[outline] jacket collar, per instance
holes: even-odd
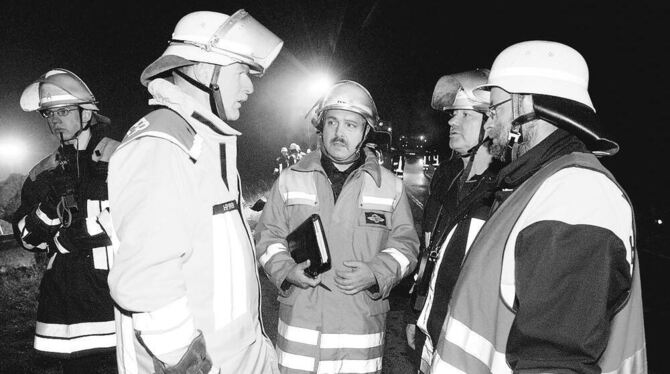
[[[229,135],[238,136],[242,134],[234,129],[221,119],[181,90],[181,89],[172,83],[164,79],[159,78],[151,81],[148,86],[148,90],[153,97],[149,102],[150,105],[160,105],[165,106],[177,112],[191,124],[199,123],[203,126],[216,133],[223,135]]]
[[[373,179],[379,188],[381,185],[381,167],[377,161],[377,156],[367,147],[362,147],[363,152],[365,152],[365,162],[356,170],[352,172],[354,173],[367,172]],[[322,153],[320,149],[317,150],[306,155],[296,164],[291,169],[301,172],[320,172],[326,174],[320,161]]]

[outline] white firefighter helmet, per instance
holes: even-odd
[[[473,88],[486,84],[489,73],[489,69],[477,69],[474,70],[443,76],[437,81],[433,94],[431,103],[431,107],[436,110],[444,111],[461,109],[468,110],[475,110],[481,112],[486,112],[490,103],[488,91],[483,91],[480,99],[473,94]]]
[[[145,86],[155,76],[176,68],[191,65],[195,62],[203,62],[223,66],[229,65],[233,63],[242,63],[250,66],[250,73],[254,75],[262,75],[278,55],[283,45],[283,41],[251,16],[245,10],[240,9],[231,16],[222,13],[207,11],[201,11],[190,13],[180,19],[175,28],[168,46],[161,56],[144,70],[141,76],[141,81]]]
[[[326,111],[334,109],[344,110],[356,113],[362,116],[368,124],[374,129],[378,128],[379,118],[377,108],[372,97],[367,89],[355,81],[345,80],[334,84],[324,96],[319,100],[315,104],[308,114],[312,113],[312,124],[319,129],[321,128],[323,116]]]
[[[280,151],[281,153],[288,152],[288,151],[287,147],[281,147]]]
[[[484,92],[488,91],[493,87],[498,87],[510,93],[547,95],[575,101],[583,104],[596,111],[588,93],[589,72],[586,62],[580,53],[568,46],[560,43],[549,41],[536,40],[522,42],[512,45],[501,52],[494,61],[488,79],[488,83],[475,89],[475,94],[478,98],[483,100]]]
[[[91,110],[98,111],[97,102],[93,94],[86,84],[75,74],[65,69],[57,68],[49,71],[43,75],[37,80],[24,89],[20,99],[20,106],[25,111],[34,111],[73,105],[77,105],[82,108]]]
[[[291,143],[289,146],[289,150],[293,152],[297,152],[300,153],[301,149],[299,145],[295,143]]]

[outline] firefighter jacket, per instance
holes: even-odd
[[[636,256],[634,219],[630,201],[611,175],[591,154],[584,151],[566,152],[578,139],[558,129],[545,140],[502,170],[498,178],[500,194],[508,196],[485,223],[468,252],[450,302],[445,322],[435,347],[424,347],[421,371],[433,373],[534,373],[538,372],[619,373],[647,373],[638,260]],[[513,191],[506,191],[506,186],[514,187]]]
[[[262,329],[259,280],[250,230],[241,212],[240,182],[236,166],[236,140],[239,133],[181,91],[178,87],[163,79],[156,79],[149,84],[150,104],[161,106],[144,117],[130,128],[110,163],[110,200],[113,222],[120,243],[109,278],[110,290],[113,298],[124,311],[117,318],[123,342],[117,355],[121,373],[153,373],[152,358],[156,357],[165,363],[175,364],[201,330],[204,337],[207,352],[217,373],[271,373],[277,371],[275,354]]]
[[[385,318],[390,306],[387,298],[391,288],[415,268],[418,248],[418,240],[403,183],[389,171],[380,167],[371,151],[364,147],[366,154],[365,163],[350,174],[336,201],[329,181],[321,164],[321,151],[310,152],[298,163],[282,173],[274,185],[256,229],[257,253],[260,262],[270,279],[280,291],[277,351],[280,369],[284,373],[299,372],[339,373],[381,373],[385,328]],[[288,252],[285,237],[313,213],[320,214],[331,255],[331,270],[322,274],[322,281],[331,291],[319,286],[307,289],[300,289],[292,285],[286,291],[281,288],[288,272],[295,263]],[[354,295],[347,295],[339,291],[334,282],[334,270],[343,268],[342,262],[351,260],[367,262],[376,277],[379,289],[362,291]]]
[[[99,223],[109,217],[106,177],[109,157],[119,142],[111,138],[111,129],[107,118],[94,113],[91,121],[90,136],[87,144],[81,143],[77,149],[72,145],[64,145],[35,166],[24,183],[21,194],[21,204],[14,216],[14,233],[19,243],[26,249],[32,251],[46,251],[49,258],[46,271],[40,285],[34,346],[38,352],[60,358],[80,357],[100,351],[113,350],[116,343],[113,304],[107,284],[107,274],[111,262],[112,248],[110,239]],[[78,138],[83,140],[88,134],[84,131]],[[64,210],[62,205],[65,200],[70,208]]]

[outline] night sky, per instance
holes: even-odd
[[[259,1],[182,1],[178,3],[137,1],[132,4],[96,1],[4,1],[0,10],[0,138],[20,138],[28,148],[28,157],[21,163],[0,160],[0,180],[11,171],[25,173],[36,162],[56,147],[42,118],[36,113],[23,113],[19,107],[19,97],[24,87],[54,66],[72,70],[88,84],[100,102],[101,113],[111,117],[121,134],[147,111],[147,93],[139,82],[140,71],[163,52],[174,26],[181,16],[195,10],[211,10],[230,14],[242,7],[285,41],[284,49],[265,77],[254,81],[256,91],[242,109],[242,118],[232,125],[244,133],[239,142],[240,164],[255,166],[239,168],[244,179],[262,170],[271,173],[271,162],[281,146],[294,141],[307,147],[305,115],[315,100],[304,87],[312,75],[326,70],[336,79],[354,79],[368,88],[377,102],[382,118],[392,122],[394,136],[424,134],[434,143],[447,132],[443,116],[429,108],[433,85],[441,75],[482,67],[489,68],[498,52],[518,41],[540,39],[562,42],[580,51],[589,65],[591,76],[589,91],[604,128],[622,146],[618,155],[604,161],[631,196],[638,214],[666,215],[669,199],[659,175],[668,169],[669,114],[666,91],[670,81],[667,71],[670,39],[667,32],[670,5],[646,5],[641,1],[560,2],[556,1],[497,1],[494,6],[486,2],[353,0]]]

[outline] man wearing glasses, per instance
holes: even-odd
[[[63,373],[77,373],[92,372],[102,358],[98,353],[114,353],[116,342],[113,304],[107,284],[107,276],[112,255],[111,240],[100,224],[109,218],[106,177],[109,158],[119,142],[112,138],[109,119],[99,114],[96,99],[83,81],[73,73],[64,69],[52,69],[25,89],[21,98],[21,108],[26,111],[37,111],[45,118],[51,134],[60,141],[60,147],[32,169],[22,188],[21,204],[14,217],[14,233],[21,246],[30,251],[47,253],[49,260],[40,288],[34,347],[39,353],[62,359]]]
[[[638,259],[636,255],[634,220],[631,203],[610,172],[595,157],[615,155],[618,144],[599,135],[597,116],[588,93],[588,68],[582,56],[569,46],[549,41],[529,41],[512,45],[499,54],[492,66],[488,83],[475,89],[475,94],[490,94],[489,120],[486,125],[487,135],[492,138],[491,152],[495,157],[509,161],[496,178],[496,197],[491,215],[469,249],[453,293],[434,356],[424,373],[647,373]]]

